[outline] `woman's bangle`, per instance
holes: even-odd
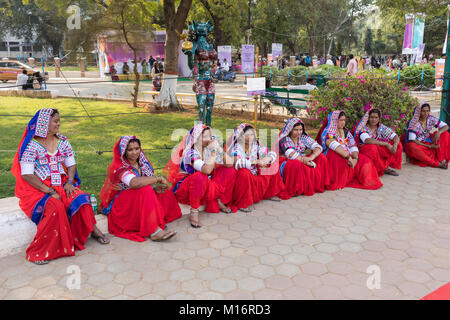
[[[73,179],[68,179],[66,183],[67,184],[72,184],[73,186]]]
[[[349,153],[345,158],[347,160],[349,160],[351,156]]]
[[[49,191],[45,192],[48,194],[52,195],[57,192],[55,191],[57,190],[53,190],[55,189],[49,187]]]

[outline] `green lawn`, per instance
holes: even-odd
[[[15,97],[1,97],[0,102],[0,130],[2,138],[0,144],[0,198],[13,196],[15,180],[10,172],[12,161],[23,133],[28,122],[39,108],[48,107],[57,108],[60,112],[62,120],[60,130],[61,134],[67,136],[75,151],[79,174],[82,180],[82,190],[98,195],[104,180],[106,169],[112,158],[112,147],[121,135],[136,135],[141,139],[144,149],[151,149],[175,146],[183,137],[171,142],[172,132],[176,129],[182,129],[189,130],[194,123],[195,115],[188,113],[167,113],[153,114],[149,113],[131,114],[126,114],[104,117],[94,117],[99,115],[119,113],[144,112],[141,108],[135,109],[125,104],[101,101],[81,100],[91,116],[94,116],[92,121],[88,118],[74,118],[69,116],[85,116],[86,114],[77,99],[38,99]],[[170,157],[171,150],[157,150],[145,152],[155,168],[164,167]],[[225,138],[226,129],[232,130],[243,121],[216,116],[213,120],[213,127],[218,128]],[[272,123],[259,122],[258,129],[281,129]],[[107,151],[99,155],[96,151]],[[9,115],[27,115],[22,117]],[[271,144],[269,137],[267,144]],[[161,173],[161,169],[156,171]]]

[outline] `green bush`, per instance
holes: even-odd
[[[418,100],[412,97],[407,87],[402,84],[398,84],[396,80],[390,80],[381,75],[377,77],[360,76],[358,77],[349,77],[344,80],[332,80],[328,82],[327,86],[322,86],[312,92],[309,106],[307,110],[310,117],[314,125],[318,126],[324,123],[329,113],[336,110],[344,110],[347,116],[347,128],[350,129],[357,124],[368,109],[373,108],[379,109],[382,113],[382,120],[384,124],[392,128],[400,135],[405,128],[407,122],[411,117],[414,109],[418,104]]]
[[[424,65],[413,65],[401,70],[400,75],[400,81],[405,83],[409,87],[415,88],[420,87],[421,83],[422,70],[424,70],[424,74],[423,85],[424,88],[430,88],[434,86],[435,80],[435,69],[431,65],[428,64]]]
[[[345,77],[346,73],[346,69],[342,69],[336,66],[323,65],[316,67],[309,67],[309,68],[302,66],[289,67],[281,70],[279,70],[275,67],[264,66],[262,70],[263,77],[271,77],[273,86],[278,86],[297,85],[306,83],[306,75],[308,70],[308,77],[316,75],[321,75],[327,78],[329,69],[329,78],[340,78]],[[288,81],[288,74],[289,76],[289,84]]]

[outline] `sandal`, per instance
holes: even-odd
[[[189,220],[190,218],[190,223],[193,228],[199,228],[202,226],[197,222],[193,222],[191,218],[197,216],[197,218],[199,214],[198,209],[191,209],[190,215]]]
[[[33,261],[31,262],[37,265],[45,265],[49,263],[49,261],[47,260],[42,260],[38,261]]]
[[[278,202],[279,202],[282,200],[276,196],[274,196],[267,199],[268,200]]]
[[[220,209],[220,211],[225,213],[227,214],[232,213],[232,210],[228,207],[225,205],[219,200],[218,202]]]
[[[159,242],[168,240],[175,236],[178,233],[175,231],[170,231],[172,232],[167,232],[161,237],[154,239],[155,238],[150,238],[152,241]]]
[[[445,161],[440,162],[438,166],[438,168],[445,169],[445,170],[448,169],[448,163],[444,160]]]
[[[100,244],[105,245],[110,243],[110,240],[106,238],[106,236],[104,234],[100,235],[94,235],[94,233],[91,234],[91,235],[93,239],[97,240]]]
[[[239,210],[243,212],[248,213],[252,212],[254,210],[250,207],[252,206],[245,208],[240,208]]]
[[[388,175],[397,176],[399,176],[399,173],[394,170],[390,168],[387,168],[384,173]]]

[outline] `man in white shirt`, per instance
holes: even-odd
[[[22,90],[26,90],[27,88],[27,83],[28,79],[27,70],[23,70],[22,73],[17,75],[17,80],[16,82],[17,90],[22,89]]]
[[[224,71],[227,72],[229,71],[229,65],[226,59],[226,57],[223,61],[223,62],[222,66]]]

